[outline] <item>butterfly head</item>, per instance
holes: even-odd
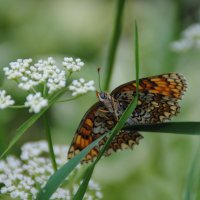
[[[101,92],[96,91],[96,95],[100,102],[103,102],[104,104],[108,102],[110,102],[111,97],[109,93],[104,92],[100,91]]]
[[[108,93],[100,91],[101,92],[96,92],[96,94],[100,102],[102,102],[109,112],[114,113],[115,113],[118,106],[118,104],[116,100]]]

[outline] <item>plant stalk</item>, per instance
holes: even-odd
[[[123,10],[125,2],[125,0],[118,0],[116,10],[116,14],[115,18],[114,27],[111,40],[110,43],[108,55],[106,63],[105,76],[104,87],[102,88],[106,91],[109,89],[110,83],[112,77],[114,65],[114,63],[116,55],[117,47],[119,40],[121,32],[122,26],[122,20]]]
[[[45,131],[48,144],[49,152],[51,159],[52,164],[54,171],[57,171],[57,166],[54,152],[53,147],[52,141],[50,128],[48,118],[47,113],[44,113],[43,117],[44,121]]]

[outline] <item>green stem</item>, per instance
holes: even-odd
[[[47,91],[47,83],[45,81],[43,88],[43,96],[46,97]]]
[[[108,90],[109,88],[110,83],[112,75],[115,57],[116,55],[117,47],[119,40],[121,32],[122,22],[122,18],[123,10],[125,2],[125,0],[118,0],[116,11],[116,15],[115,20],[113,32],[111,41],[110,42],[109,50],[107,59],[106,63],[105,78],[104,90]]]
[[[65,99],[61,100],[63,99],[57,101],[57,103],[59,103],[68,102],[76,99],[82,96],[83,95],[79,95],[71,98]]]
[[[45,129],[48,144],[50,156],[51,158],[52,165],[54,169],[54,171],[57,171],[57,166],[55,158],[55,154],[54,153],[52,141],[50,129],[48,118],[47,113],[45,113],[43,117],[44,119],[44,123],[45,127],[46,131]]]
[[[18,105],[14,106],[9,106],[9,108],[15,108],[13,109],[23,108],[27,108],[23,105]]]

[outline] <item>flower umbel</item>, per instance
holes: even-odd
[[[31,62],[32,62],[32,59],[17,59],[17,61],[16,62],[12,62],[8,65],[10,65],[10,67],[6,67],[4,68],[5,74],[7,77],[7,79],[16,80],[20,79],[26,72],[27,71],[29,67]]]
[[[73,57],[65,57],[63,62],[63,66],[67,69],[67,71],[71,73],[73,72],[80,71],[83,66],[84,66],[84,62],[80,61],[82,60],[78,58],[76,59],[71,58]]]
[[[71,85],[69,86],[69,90],[73,91],[72,92],[72,96],[76,96],[87,93],[89,91],[95,91],[94,82],[95,81],[90,80],[92,81],[84,82],[86,81],[82,78],[78,79],[80,80],[73,80]]]
[[[31,66],[32,60],[33,59],[19,59],[15,62],[10,62],[10,67],[6,67],[4,68],[5,74],[6,75],[8,79],[16,80],[18,83],[18,87],[24,90],[30,90],[36,86],[41,85],[45,83],[47,83],[48,93],[51,93],[62,88],[63,87],[65,87],[66,81],[65,72],[64,70],[60,70],[55,64],[55,60],[51,57],[50,57],[46,60],[39,60],[36,64],[32,65]]]
[[[46,60],[40,60],[36,63],[32,65],[32,59],[18,59],[14,62],[10,62],[9,67],[4,68],[5,75],[8,80],[12,80],[16,81],[19,88],[28,91],[29,93],[26,98],[26,101],[23,106],[12,106],[15,107],[30,107],[29,112],[37,113],[41,111],[40,110],[48,105],[48,100],[51,95],[66,87],[68,77],[74,72],[80,71],[84,64],[79,57],[75,59],[71,57],[70,58],[66,57],[64,59],[62,69],[56,65],[55,61],[51,56]],[[94,81],[90,81],[86,83],[84,79],[80,79],[79,81],[76,80],[72,81],[72,85],[69,87],[71,91],[73,91],[72,95],[75,96],[87,93],[89,91],[95,91],[94,85]],[[14,102],[9,95],[7,97],[4,90],[0,91],[0,109],[3,109],[9,106],[14,104]]]
[[[186,29],[182,32],[181,37],[178,41],[174,41],[171,45],[171,49],[176,52],[182,52],[187,51],[191,49],[199,49],[200,47],[200,24],[192,24]]]
[[[4,109],[14,104],[15,103],[14,100],[12,100],[10,95],[6,95],[6,91],[4,90],[0,90],[0,109]]]
[[[11,198],[15,199],[17,198],[25,200],[28,199],[35,199],[38,192],[46,183],[49,178],[53,173],[51,162],[48,155],[48,144],[44,141],[40,141],[38,142],[27,143],[21,147],[21,158],[20,160],[12,156],[8,156],[5,160],[0,161],[0,186],[0,197],[5,194],[10,195]],[[76,190],[80,183],[78,183],[71,185],[65,183],[60,186],[56,192],[52,195],[51,199],[71,200]],[[89,187],[84,199],[102,199],[103,196],[99,185],[91,180],[89,184]],[[60,166],[64,163],[66,158],[66,154],[68,147],[64,146],[54,146],[56,156],[58,165]],[[72,178],[77,174],[77,170],[80,170],[80,165],[68,179]]]

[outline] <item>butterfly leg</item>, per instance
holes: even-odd
[[[98,111],[105,114],[106,115],[104,115],[105,119],[109,120],[109,118],[106,114],[106,113],[110,113],[109,112],[108,110],[99,109]]]
[[[108,113],[110,111],[106,110],[101,109],[97,110],[103,113]]]

